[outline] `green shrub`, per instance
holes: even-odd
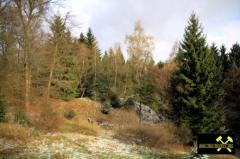
[[[30,123],[29,119],[24,111],[18,109],[18,111],[17,109],[14,115],[14,122],[19,123],[17,124],[24,125],[25,126],[30,124]]]
[[[73,119],[76,115],[75,111],[71,109],[72,110],[68,110],[68,111],[64,113],[64,117],[69,120]]]
[[[3,102],[1,100],[0,103],[0,122],[5,122],[6,120],[6,108]]]
[[[111,112],[112,108],[110,103],[109,102],[105,102],[104,104],[103,102],[103,106],[101,112],[104,114],[109,114]]]
[[[126,108],[130,108],[134,106],[135,102],[134,103],[134,98],[132,97],[128,97],[124,104],[125,109]]]
[[[120,99],[118,97],[115,93],[111,95],[113,96],[110,97],[110,101],[111,105],[113,108],[117,108],[121,107]]]

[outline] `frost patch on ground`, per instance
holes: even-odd
[[[99,137],[83,135],[78,133],[49,133],[47,134],[36,137],[24,147],[18,153],[11,156],[11,158],[18,158],[41,159],[101,159],[135,159],[158,158],[168,158],[175,159],[177,155],[169,155],[162,152],[156,152],[149,149],[145,147],[123,143],[119,140],[115,139],[110,136],[99,136]],[[4,148],[11,148],[11,146],[7,146],[9,147]],[[1,151],[0,153],[0,159],[1,157]]]

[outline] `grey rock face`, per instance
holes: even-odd
[[[149,106],[143,104],[142,103],[140,107],[140,103],[136,103],[135,101],[135,109],[138,113],[140,117],[143,122],[150,122],[155,123],[160,122],[160,119],[156,112],[149,107]]]

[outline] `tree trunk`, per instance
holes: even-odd
[[[139,109],[139,122],[141,125],[142,121],[142,104],[140,100]]]
[[[29,98],[30,94],[30,73],[29,58],[29,53],[28,38],[28,32],[26,29],[24,32],[24,62],[25,78],[25,108],[27,113],[29,111],[29,107],[30,103],[29,105],[30,101],[29,103],[30,96]]]
[[[114,60],[115,64],[115,74],[114,85],[116,91],[117,88],[117,76],[118,72],[117,67],[116,54],[114,59],[116,60]]]
[[[53,59],[50,70],[49,78],[47,90],[46,101],[48,103],[50,95],[51,88],[51,84],[54,70],[55,68],[56,58],[58,50],[58,44],[56,44],[55,47],[53,58]]]
[[[96,102],[96,72],[97,62],[96,51],[94,48],[94,57],[95,55],[94,59],[95,57],[94,62],[94,89],[95,87],[94,99]]]

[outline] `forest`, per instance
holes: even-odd
[[[90,27],[87,32],[76,36],[71,34],[71,29],[67,23],[70,19],[68,15],[63,16],[59,14],[54,15],[50,18],[46,18],[50,11],[49,6],[55,4],[50,0],[0,0],[0,138],[19,140],[25,143],[42,134],[57,132],[81,132],[86,129],[86,133],[101,129],[94,115],[108,124],[107,127],[111,127],[111,121],[114,126],[113,130],[103,130],[116,132],[118,138],[126,137],[130,141],[132,136],[141,138],[140,145],[152,147],[162,150],[167,149],[173,145],[179,145],[186,147],[184,151],[190,152],[189,148],[194,146],[198,134],[209,133],[228,133],[235,134],[239,139],[240,129],[240,79],[240,42],[233,43],[231,48],[227,49],[224,44],[218,46],[214,43],[207,43],[207,36],[204,32],[204,25],[199,20],[198,16],[194,11],[189,17],[181,41],[176,41],[173,45],[169,58],[165,61],[154,61],[152,53],[154,48],[154,38],[146,33],[141,22],[137,20],[130,33],[126,33],[125,39],[127,58],[121,45],[117,43],[107,50],[101,49],[92,29]],[[147,106],[159,116],[164,116],[164,120],[153,123],[146,123],[142,117],[142,109]],[[3,151],[0,143],[0,156],[14,155],[15,152]],[[88,105],[85,112],[79,107],[75,106],[77,100],[83,105]],[[114,128],[123,123],[125,130]],[[136,113],[134,113],[136,102],[138,106]],[[95,108],[96,103],[101,106]],[[174,139],[170,141],[170,134]],[[154,156],[149,158],[162,158]],[[62,106],[63,103],[70,106]],[[74,122],[79,121],[79,125]]]

